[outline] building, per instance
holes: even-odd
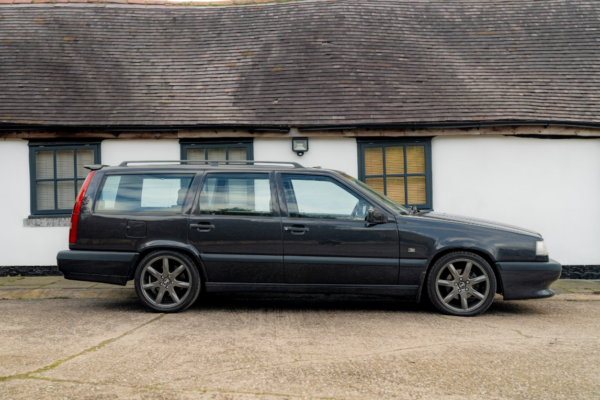
[[[244,159],[288,161],[346,171],[401,203],[432,210],[495,220],[537,230],[545,236],[552,257],[566,265],[569,276],[597,277],[600,264],[600,53],[600,5],[593,0],[494,2],[418,2],[357,0],[305,1],[204,7],[210,3],[187,3],[183,7],[157,0],[129,0],[129,4],[65,2],[23,5],[21,0],[0,0],[0,222],[0,266],[20,271],[36,266],[54,266],[57,251],[67,248],[69,217],[77,190],[87,172],[82,166],[89,163],[118,164],[125,160]],[[308,138],[308,149],[301,157],[291,149],[293,138]]]

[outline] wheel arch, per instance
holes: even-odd
[[[161,250],[168,250],[177,251],[185,254],[195,262],[202,280],[202,284],[205,284],[207,278],[205,268],[200,254],[195,247],[176,242],[164,241],[158,241],[160,242],[151,243],[141,246],[139,250],[139,255],[135,263],[131,266],[128,277],[129,280],[134,279],[136,271],[141,261],[151,252]]]
[[[491,254],[485,250],[480,248],[466,247],[450,247],[442,249],[433,255],[428,261],[424,277],[419,288],[418,302],[422,300],[423,292],[423,287],[429,278],[430,272],[433,266],[439,259],[448,254],[456,252],[469,252],[477,255],[483,258],[489,264],[493,271],[497,282],[496,293],[502,294],[504,291],[501,276],[497,265]]]

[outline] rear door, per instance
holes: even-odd
[[[393,285],[398,283],[399,263],[399,236],[393,216],[389,216],[390,223],[375,225],[366,224],[365,219],[368,210],[372,205],[340,180],[331,176],[308,174],[294,174],[280,173],[278,181],[280,188],[280,197],[286,200],[282,204],[282,214],[285,279],[285,283],[308,284],[350,284],[373,285]]]
[[[266,172],[254,173],[208,172],[205,177],[190,218],[188,233],[189,242],[198,249],[201,254],[209,282],[252,283],[283,283],[283,254],[281,222],[273,173]]]

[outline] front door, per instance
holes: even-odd
[[[366,211],[373,206],[344,183],[330,176],[318,176],[306,174],[290,174],[282,173],[279,180],[287,208],[287,213],[282,209],[282,214],[285,278],[285,283],[310,284],[349,284],[372,285],[394,285],[398,283],[399,263],[399,238],[397,228],[392,215],[388,224],[370,225],[365,222]]]
[[[228,173],[214,172],[206,175],[196,204],[190,217],[188,234],[189,242],[199,250],[206,270],[208,282],[215,283],[223,282],[234,283],[284,283],[281,221],[276,199],[276,191],[270,186],[275,185],[269,173]]]

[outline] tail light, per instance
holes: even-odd
[[[76,244],[78,224],[80,213],[81,208],[85,193],[90,182],[95,172],[96,171],[91,171],[84,182],[78,194],[73,210],[71,218],[71,225],[69,235],[69,244]]]

